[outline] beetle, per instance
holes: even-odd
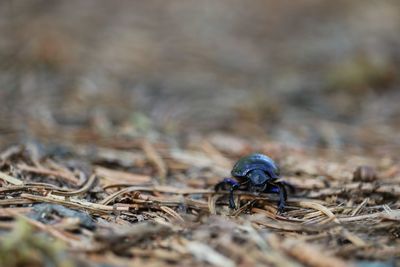
[[[235,179],[230,178],[226,178],[215,185],[215,191],[218,191],[223,188],[229,187],[230,194],[229,197],[229,205],[231,209],[235,209],[236,207],[234,200],[234,191],[239,189],[252,192],[265,193],[272,193],[279,194],[278,209],[279,214],[284,211],[287,199],[287,191],[285,186],[289,187],[290,191],[294,191],[293,186],[283,181],[279,181],[280,175],[280,171],[278,166],[272,159],[265,155],[257,153],[253,153],[238,160],[232,169],[231,174]]]

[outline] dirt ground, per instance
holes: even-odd
[[[356,266],[400,266],[400,35],[400,5],[398,1],[241,1],[235,0],[207,1],[104,1],[31,1],[8,0],[0,2],[0,266]],[[255,152],[266,154],[279,164],[282,179],[295,187],[283,213],[277,213],[277,195],[244,191],[235,192],[236,210],[228,207],[228,191],[215,192],[214,185],[230,174],[233,165],[239,158]]]

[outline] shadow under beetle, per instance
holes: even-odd
[[[278,209],[279,214],[284,211],[287,199],[287,191],[285,187],[286,186],[292,191],[294,191],[294,187],[286,182],[278,181],[280,174],[279,168],[273,160],[267,156],[257,153],[246,156],[238,160],[232,169],[231,174],[235,179],[227,178],[215,185],[215,191],[228,187],[230,192],[229,199],[229,205],[231,209],[235,209],[236,207],[233,194],[235,190],[243,190],[251,192],[268,193],[272,193],[279,194]]]

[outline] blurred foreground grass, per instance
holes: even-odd
[[[1,236],[0,249],[0,266],[15,267],[26,266],[30,266],[34,267],[38,266],[55,267],[70,267],[75,266],[75,264],[68,255],[65,246],[60,242],[62,241],[52,239],[40,232],[36,232],[30,224],[25,220],[20,218],[14,223],[12,231]]]

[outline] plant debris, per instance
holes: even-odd
[[[311,153],[288,147],[273,152],[278,155],[284,178],[295,186],[296,193],[289,195],[287,207],[283,214],[278,214],[276,204],[277,196],[269,194],[258,194],[242,191],[235,193],[236,201],[240,206],[235,210],[229,209],[227,199],[230,192],[224,191],[215,192],[213,187],[221,178],[221,171],[228,175],[230,170],[226,165],[236,159],[238,155],[218,150],[218,144],[211,149],[208,142],[204,147],[178,149],[166,143],[145,143],[146,149],[140,145],[126,149],[99,146],[91,155],[83,156],[79,147],[68,143],[69,155],[43,155],[39,160],[26,150],[11,157],[3,157],[1,172],[2,184],[0,188],[0,228],[7,232],[18,227],[18,221],[24,221],[36,230],[34,235],[48,234],[40,237],[63,243],[63,251],[79,256],[74,263],[93,262],[115,266],[124,266],[130,260],[136,263],[196,266],[208,265],[213,266],[269,265],[282,266],[349,266],[372,261],[383,262],[389,260],[396,262],[400,253],[399,203],[400,187],[400,172],[385,173],[396,166],[395,161],[379,170],[379,175],[369,167],[356,167],[352,171],[353,161],[358,163],[360,156],[349,156],[350,160],[345,163],[313,160]],[[119,151],[122,155],[143,153],[142,161],[132,161],[131,165],[98,155],[111,149],[117,160]],[[260,145],[241,140],[249,147]],[[91,172],[81,169],[83,165],[90,166]],[[80,164],[71,160],[80,157]],[[266,142],[261,147],[273,147]],[[10,249],[2,247],[1,254]],[[4,151],[3,155],[8,154],[11,148]],[[300,166],[297,162],[310,162]],[[15,262],[6,266],[17,266]],[[260,152],[268,154],[266,149]]]
[[[212,266],[244,267],[253,266],[315,266],[393,267],[400,266],[400,19],[399,1],[246,1],[118,1],[96,0],[76,1],[58,0],[54,1],[0,1],[0,267],[43,266],[47,267]],[[267,155],[277,164],[268,168],[281,177],[257,187],[259,179],[248,178],[253,183],[238,188],[230,173],[236,161],[255,152]],[[293,185],[295,191],[279,195],[270,182]],[[230,187],[215,186],[224,180],[238,189],[230,195]],[[250,176],[254,178],[263,175],[254,171]]]

